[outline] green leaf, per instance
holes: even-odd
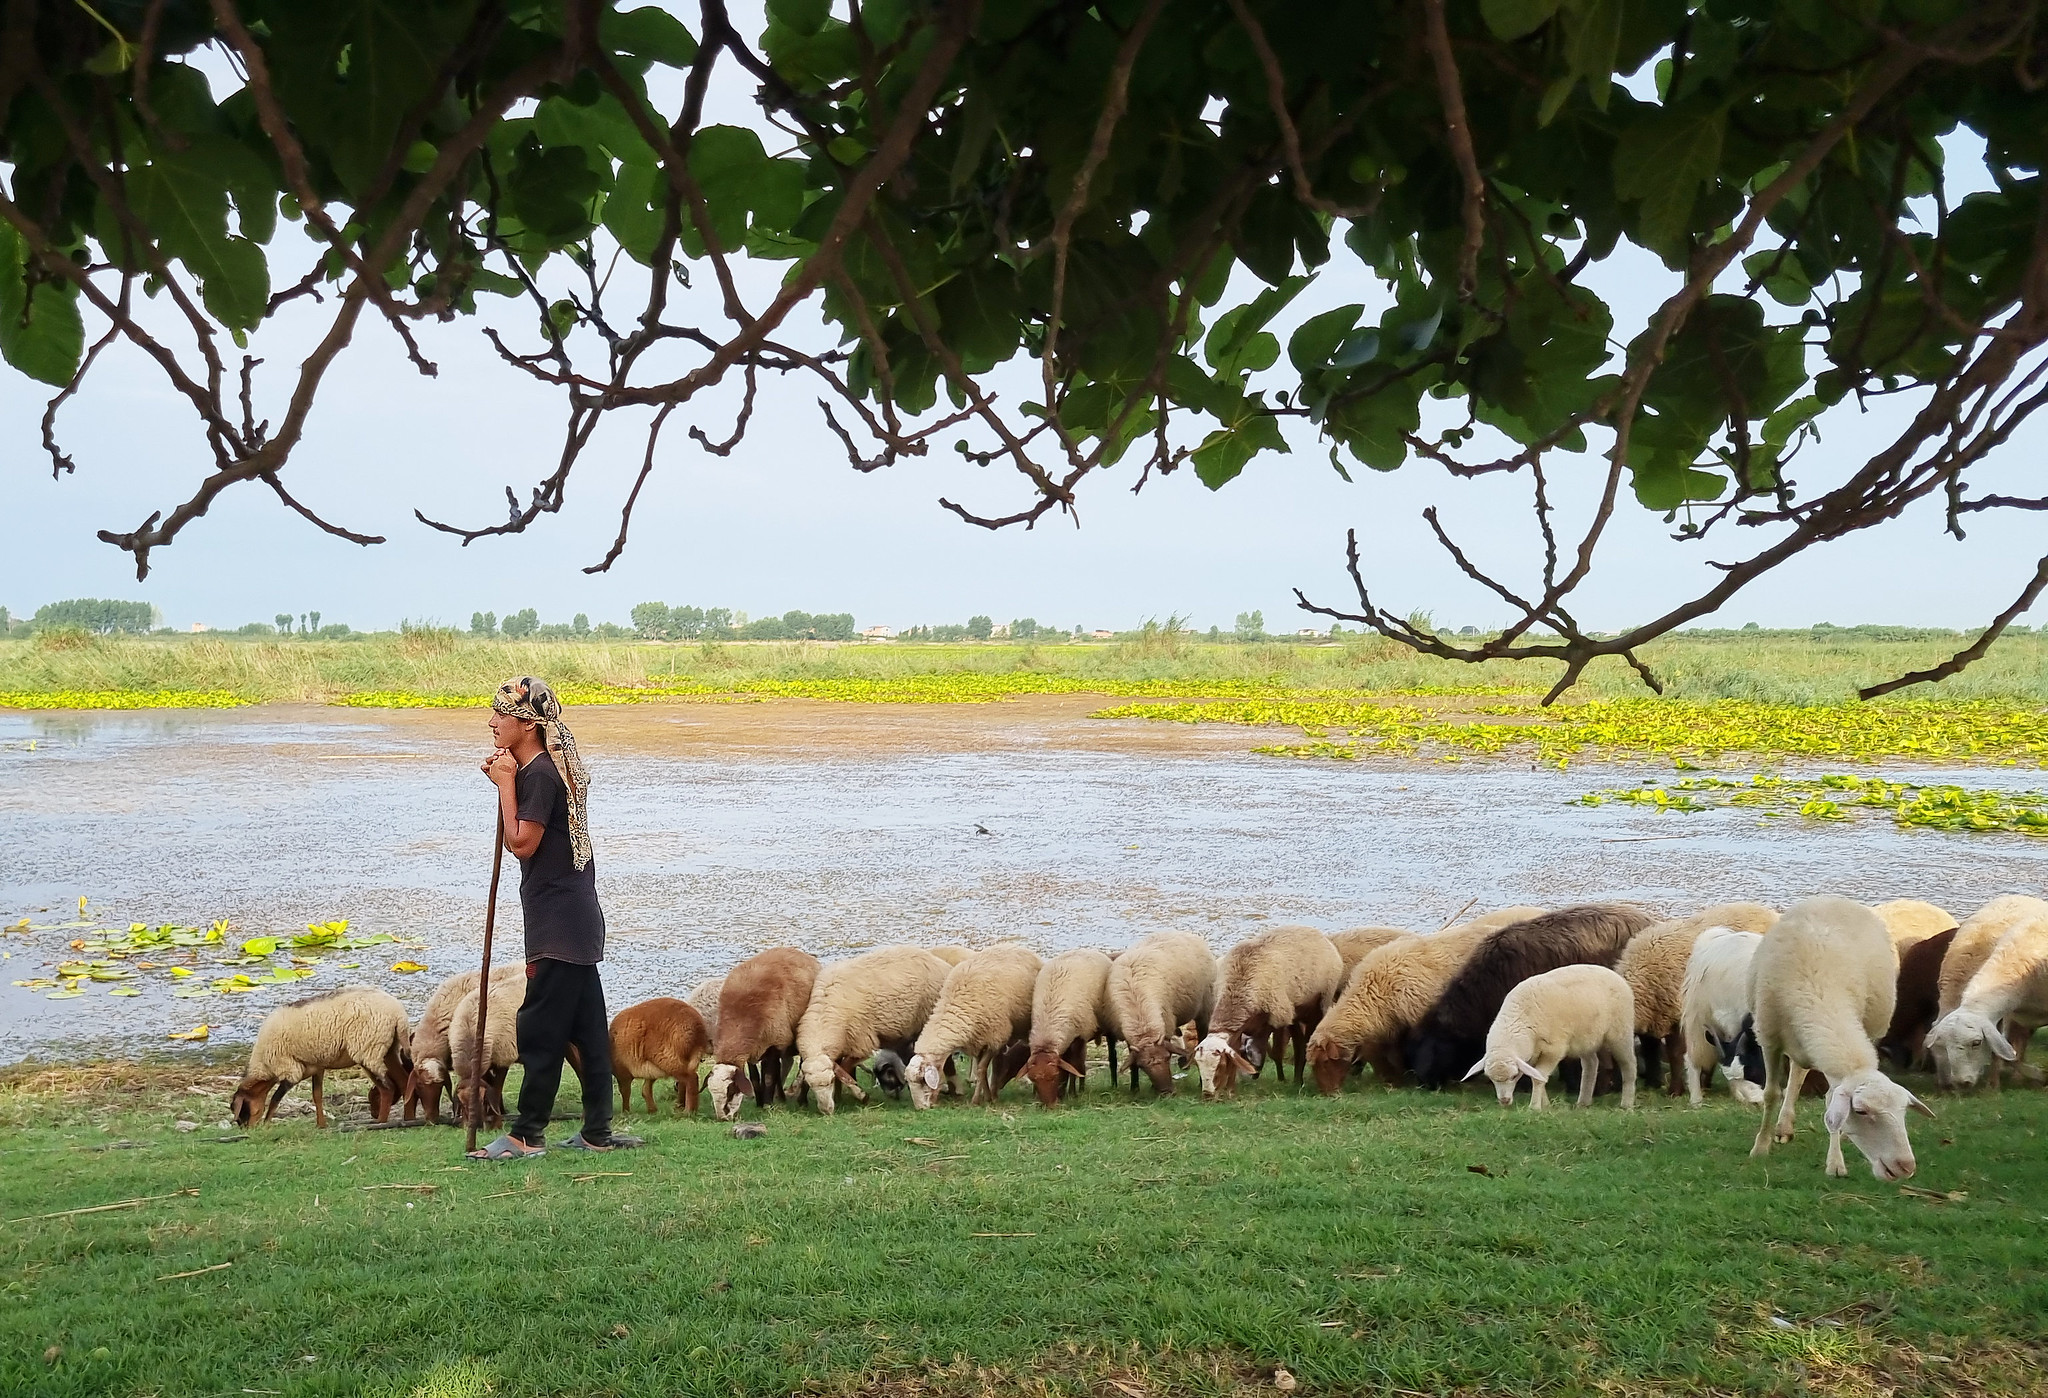
[[[505,182],[511,212],[524,226],[560,245],[582,237],[592,225],[588,205],[599,189],[599,174],[591,168],[582,148],[572,145],[543,149],[531,142],[520,151],[517,163]]]
[[[1531,33],[1549,20],[1558,8],[1559,0],[1482,0],[1481,12],[1487,26],[1496,37],[1505,41],[1512,41]]]
[[[1219,316],[1205,343],[1205,357],[1220,374],[1268,368],[1278,357],[1278,341],[1268,334],[1258,343],[1263,328],[1314,279],[1306,275],[1283,278],[1279,283],[1260,292],[1254,299]]]
[[[799,34],[807,36],[816,34],[830,15],[830,0],[769,0],[766,7],[769,17]]]
[[[1817,396],[1806,395],[1792,401],[1770,414],[1766,420],[1761,435],[1766,444],[1776,447],[1783,447],[1799,429],[1823,411],[1825,406]]]
[[[1625,0],[1570,0],[1565,9],[1567,20],[1567,60],[1573,74],[1584,81],[1597,110],[1606,111],[1623,28]]]
[[[1408,454],[1407,436],[1417,431],[1420,424],[1419,399],[1424,375],[1390,383],[1370,395],[1342,401],[1327,410],[1322,429],[1332,439],[1346,447],[1359,462],[1376,471],[1391,471],[1403,464]]]
[[[1643,243],[1671,258],[1680,254],[1700,187],[1713,181],[1719,167],[1727,113],[1720,103],[1700,101],[1657,110],[1626,128],[1616,145],[1614,160],[1615,193],[1621,198],[1642,201],[1638,227]]]
[[[604,13],[600,21],[600,36],[603,43],[613,49],[639,58],[673,67],[686,67],[696,59],[699,46],[686,27],[673,15],[658,6],[648,6],[631,10]]]
[[[29,294],[25,279],[27,246],[11,224],[0,223],[0,357],[20,372],[43,383],[62,388],[75,375],[83,356],[83,329],[75,288],[65,284],[41,283]]]
[[[603,207],[603,223],[630,256],[643,265],[649,264],[662,229],[668,188],[666,175],[654,166],[626,165],[619,170]],[[496,289],[478,282],[485,289]],[[507,294],[519,294],[516,288]]]
[[[1192,455],[1198,478],[1211,489],[1216,490],[1241,473],[1245,465],[1261,450],[1285,452],[1289,450],[1279,430],[1277,420],[1260,414],[1234,426],[1213,431]]]
[[[1299,373],[1306,375],[1329,366],[1333,356],[1351,333],[1364,309],[1361,304],[1351,304],[1318,314],[1305,321],[1290,338],[1288,348],[1289,361]]]
[[[267,263],[261,248],[247,238],[232,235],[210,249],[211,257],[202,265],[194,265],[191,259],[185,259],[202,281],[202,300],[207,310],[224,325],[233,330],[246,331],[256,326],[267,312],[270,290]]]

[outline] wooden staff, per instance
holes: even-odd
[[[504,847],[501,803],[494,787],[494,841],[492,867],[484,924],[482,963],[479,983],[475,1039],[469,1075],[473,1095],[467,1113],[466,1154],[477,1150],[477,1132],[482,1116],[485,1086],[483,1079],[487,1018],[488,987],[490,983],[495,915],[501,876]]]

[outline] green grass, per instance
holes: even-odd
[[[1185,696],[1226,695],[1254,685],[1306,691],[1372,693],[1452,689],[1542,693],[1557,675],[1550,663],[1468,665],[1419,656],[1388,641],[1347,635],[1340,644],[1209,644],[1163,633],[1112,644],[838,645],[815,643],[686,644],[482,640],[427,632],[346,641],[272,641],[195,637],[9,639],[0,642],[0,695],[221,692],[249,701],[329,700],[364,692],[482,696],[514,674],[539,674],[562,686],[704,685],[740,692],[795,683],[896,682],[929,676],[981,676],[1045,680],[1045,690],[1069,689],[1078,684],[1174,686]],[[1934,664],[1965,644],[1962,637],[1920,633],[1889,639],[1839,632],[1756,632],[1677,636],[1646,648],[1645,655],[1675,698],[1731,698],[1794,704],[1838,703],[1851,698],[1858,686]],[[2003,637],[1983,660],[1946,682],[1909,691],[1918,698],[2048,701],[2048,635],[2028,633]],[[1622,661],[1592,666],[1576,694],[1580,697],[1636,696],[1646,692]]]
[[[1052,1114],[1009,1094],[998,1108],[854,1108],[833,1119],[775,1110],[765,1140],[740,1143],[712,1122],[661,1117],[640,1153],[461,1167],[454,1130],[342,1133],[295,1121],[211,1145],[224,1101],[189,1095],[191,1070],[15,1071],[0,1089],[0,1218],[198,1189],[132,1210],[8,1224],[0,1281],[0,1391],[11,1395],[574,1394],[1209,1395],[1265,1389],[1284,1366],[1306,1392],[1668,1393],[2040,1393],[2048,1303],[2048,1093],[2030,1090],[1939,1103],[1940,1122],[1915,1121],[1921,1188],[1964,1197],[1936,1201],[1870,1179],[1826,1180],[1813,1101],[1798,1140],[1763,1164],[1745,1159],[1755,1116],[1719,1098],[1698,1112],[1654,1098],[1641,1112],[1501,1112],[1488,1097],[1349,1092],[1334,1101],[1264,1090],[1229,1105],[1092,1093]]]

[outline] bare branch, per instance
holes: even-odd
[[[1858,690],[1860,699],[1870,700],[1915,684],[1942,680],[1959,672],[1988,652],[1991,645],[2017,617],[2025,613],[2048,587],[2048,556],[2039,561],[2035,574],[2013,603],[1993,620],[1972,644],[1939,665]]]

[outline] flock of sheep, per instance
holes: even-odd
[[[1664,922],[1625,904],[1506,908],[1426,935],[1375,926],[1327,935],[1311,927],[1274,926],[1216,956],[1198,935],[1158,932],[1117,953],[1079,949],[1044,959],[1016,942],[982,948],[890,946],[829,963],[789,946],[761,952],[679,999],[654,998],[621,1011],[611,1023],[612,1066],[627,1112],[636,1080],[651,1113],[655,1081],[674,1079],[679,1107],[693,1113],[703,1088],[718,1119],[736,1119],[747,1097],[764,1107],[795,1093],[830,1115],[839,1088],[866,1102],[857,1071],[924,1110],[955,1087],[955,1057],[970,1059],[972,1101],[988,1102],[1021,1075],[1048,1108],[1086,1082],[1088,1044],[1103,1040],[1114,1085],[1121,1041],[1134,1094],[1142,1071],[1161,1095],[1173,1092],[1176,1064],[1197,1068],[1204,1100],[1226,1095],[1270,1060],[1282,1081],[1290,1049],[1297,1084],[1310,1072],[1326,1095],[1368,1065],[1387,1087],[1406,1081],[1439,1088],[1484,1074],[1505,1106],[1526,1077],[1533,1109],[1544,1107],[1553,1075],[1574,1075],[1581,1107],[1610,1076],[1630,1109],[1640,1073],[1697,1103],[1717,1068],[1737,1098],[1764,1108],[1753,1155],[1791,1137],[1795,1102],[1810,1070],[1826,1078],[1827,1172],[1843,1176],[1845,1135],[1885,1180],[1914,1174],[1905,1113],[1928,1108],[1880,1069],[1880,1052],[1898,1069],[1930,1061],[1943,1085],[1968,1088],[2021,1058],[2030,1035],[2048,1020],[2048,901],[2000,896],[1963,921],[1915,899],[1869,906],[1837,897],[1806,898],[1780,913],[1756,903],[1727,903]],[[438,1121],[441,1090],[453,1080],[459,1104],[502,1120],[502,1081],[517,1057],[513,1022],[527,983],[517,963],[492,972],[481,1082],[464,1081],[476,1054],[478,972],[450,977],[433,992],[415,1025],[395,997],[355,986],[281,1007],[264,1020],[234,1104],[237,1121],[267,1118],[291,1086],[310,1077],[319,1124],[324,1125],[323,1072],[356,1066],[372,1079],[371,1112],[386,1121],[395,1104]]]

